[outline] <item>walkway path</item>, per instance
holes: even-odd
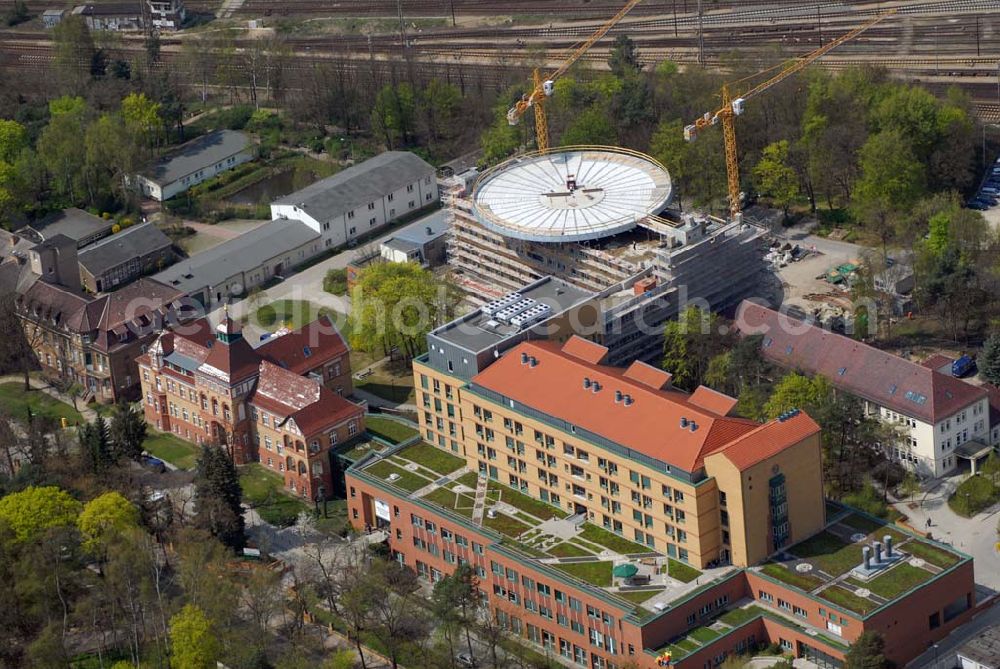
[[[1000,555],[996,548],[998,537],[997,530],[1000,508],[1000,503],[971,518],[964,518],[953,512],[946,501],[961,481],[966,477],[962,475],[939,480],[933,487],[911,502],[896,502],[894,506],[909,518],[910,526],[922,532],[930,532],[933,539],[949,544],[974,558],[975,580],[978,585],[995,592],[1000,592]],[[929,518],[932,524],[927,524]]]
[[[29,379],[30,386],[34,389],[42,392],[70,406],[74,406],[71,398],[57,390],[48,383],[42,379],[32,375]],[[86,421],[92,421],[97,418],[97,413],[92,409],[83,405],[81,401],[77,399],[77,409]],[[14,382],[19,384],[23,384],[23,375],[6,375],[0,377],[0,383],[7,383]]]

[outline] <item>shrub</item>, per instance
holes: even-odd
[[[347,291],[347,275],[345,269],[334,268],[328,271],[324,277],[323,288],[326,292],[337,295],[344,295]]]
[[[1000,497],[1000,492],[990,479],[977,475],[968,478],[960,484],[948,501],[949,506],[955,513],[967,517],[975,515],[995,503]]]
[[[118,223],[115,223],[111,228],[112,234],[116,234],[120,232],[122,228]]]

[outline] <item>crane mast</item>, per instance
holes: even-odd
[[[539,151],[545,151],[549,149],[547,122],[544,107],[544,99],[554,94],[554,81],[564,74],[595,43],[602,38],[634,7],[643,0],[629,0],[625,6],[613,17],[603,24],[582,43],[573,49],[566,57],[558,68],[545,78],[536,67],[533,73],[533,87],[531,93],[523,96],[506,114],[509,125],[517,125],[529,107],[534,107],[537,147]]]
[[[685,126],[683,135],[687,141],[693,141],[701,130],[721,122],[723,128],[730,214],[735,218],[741,211],[740,183],[735,126],[735,118],[743,113],[746,102],[803,69],[836,47],[856,37],[866,30],[897,11],[890,10],[876,16],[860,26],[786,66],[775,75],[734,98],[730,90],[731,84],[724,84],[721,91],[722,107],[713,113],[706,113],[692,124]],[[771,70],[766,70],[750,78],[756,77]]]

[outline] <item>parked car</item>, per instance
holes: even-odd
[[[966,208],[978,211],[987,211],[990,207],[986,204],[976,200],[972,200],[974,201],[970,201],[966,204]]]
[[[475,658],[468,653],[464,652],[456,655],[456,662],[459,666],[472,668],[477,666]]]
[[[974,358],[966,354],[957,359],[952,362],[952,376],[959,378],[965,376],[971,372],[976,368],[976,363]]]
[[[157,473],[162,473],[166,471],[166,467],[165,462],[153,456],[143,455],[140,461],[141,465]]]

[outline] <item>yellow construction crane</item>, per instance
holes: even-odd
[[[549,148],[547,123],[544,107],[544,100],[553,94],[555,80],[566,72],[592,45],[603,37],[613,27],[634,7],[642,0],[630,0],[623,8],[582,43],[571,51],[559,68],[543,79],[538,69],[533,70],[533,89],[531,93],[523,96],[507,113],[507,118],[510,125],[517,125],[529,107],[534,107],[537,143],[537,149],[544,152]]]
[[[760,76],[783,66],[782,64],[738,81],[725,84],[721,90],[722,107],[714,113],[706,113],[692,124],[684,127],[684,138],[688,141],[693,141],[701,130],[722,122],[725,148],[730,212],[734,218],[741,212],[741,207],[739,170],[734,122],[735,118],[743,113],[746,102],[759,94],[803,69],[816,60],[838,46],[852,39],[890,15],[894,14],[897,10],[889,10],[873,18],[862,25],[808,54],[783,67],[777,74],[736,97],[731,96],[730,87]]]

